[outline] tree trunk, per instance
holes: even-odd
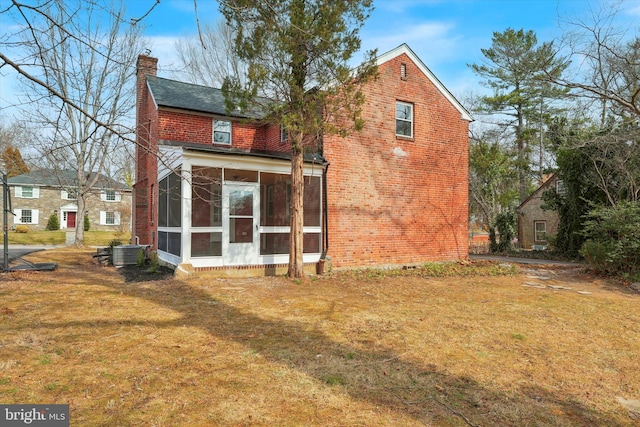
[[[83,195],[78,194],[77,205],[76,222],[76,226],[74,244],[77,246],[83,246],[84,242],[84,218],[86,210],[86,205],[85,200]]]
[[[291,178],[292,182],[291,189],[290,223],[291,225],[290,232],[289,259],[288,274],[289,278],[300,278],[304,277],[303,259],[303,201],[304,187],[303,164],[303,151],[299,148],[294,148],[291,159]]]

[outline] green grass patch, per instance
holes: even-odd
[[[63,245],[66,241],[66,233],[64,230],[50,231],[37,231],[31,230],[26,233],[19,233],[12,231],[8,233],[9,244],[38,245]],[[84,233],[84,244],[88,246],[107,246],[113,240],[119,240],[124,243],[128,243],[131,236],[129,232],[93,231],[89,230]]]

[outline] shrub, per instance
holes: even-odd
[[[111,248],[122,245],[122,241],[121,241],[118,239],[114,239],[110,241],[108,246]]]
[[[90,227],[90,223],[89,216],[86,214],[85,213],[84,220],[84,231],[89,231]]]
[[[18,233],[28,233],[29,229],[28,226],[24,225],[18,225],[17,227],[16,225],[15,231]]]
[[[60,230],[60,225],[58,216],[54,213],[49,217],[45,230],[50,231]]]
[[[144,249],[140,249],[137,253],[136,264],[139,267],[143,267],[146,263],[146,254]]]
[[[634,274],[640,272],[640,202],[622,202],[613,207],[607,206],[597,207],[591,210],[586,216],[583,232],[586,240],[580,251],[590,265],[597,269],[610,274],[629,273]]]
[[[513,212],[503,212],[497,215],[495,227],[500,239],[496,243],[495,237],[495,233],[492,237],[490,232],[491,241],[490,250],[493,252],[506,252],[512,249],[513,240],[515,236],[515,228],[516,220]]]
[[[149,267],[148,271],[152,273],[158,273],[160,269],[160,265],[159,258],[156,252],[153,252],[149,254]]]

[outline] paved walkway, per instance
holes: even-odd
[[[511,257],[506,256],[486,255],[470,254],[469,258],[473,260],[492,260],[501,262],[505,262],[517,264],[537,264],[578,267],[586,266],[584,263],[576,262],[554,260],[540,259],[531,258]]]

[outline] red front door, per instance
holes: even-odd
[[[76,212],[68,212],[67,215],[67,227],[70,228],[75,228],[76,226]]]

